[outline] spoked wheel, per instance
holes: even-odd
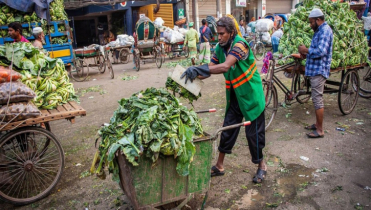
[[[85,81],[88,76],[89,72],[89,68],[86,62],[82,59],[77,58],[71,66],[70,72],[70,76],[76,81],[80,82]]]
[[[277,91],[274,85],[270,82],[264,81],[263,84],[263,89],[265,97],[265,109],[264,113],[265,117],[265,129],[266,131],[271,124],[276,114],[278,107],[278,98]]]
[[[356,105],[359,95],[360,85],[359,81],[359,77],[356,70],[352,70],[347,72],[346,72],[344,76],[342,78],[339,90],[338,97],[338,103],[340,111],[345,115],[350,114],[353,110]]]
[[[102,74],[105,72],[106,68],[107,65],[103,56],[104,55],[100,55],[96,60],[97,63],[96,63],[98,67],[99,72]]]
[[[139,54],[135,53],[134,54],[135,63],[136,67],[136,71],[139,71],[140,69],[140,59]]]
[[[298,93],[299,91],[299,95],[296,98],[297,101],[301,104],[307,103],[310,98],[311,98],[311,94],[308,94],[306,93],[310,92],[310,81],[303,75],[299,73],[295,75],[294,93]]]
[[[126,64],[129,62],[129,58],[130,52],[129,54],[129,49],[124,48],[120,50],[119,55],[119,56],[121,63]]]
[[[364,68],[359,70],[358,71],[359,76],[360,80],[360,90],[359,95],[364,98],[371,98],[371,68],[368,66]]]
[[[52,133],[42,128],[34,127],[25,127],[10,132],[3,136],[0,142],[0,198],[17,205],[23,205],[35,202],[48,195],[58,182],[61,176],[64,165],[64,152],[59,142]]]
[[[155,54],[155,58],[156,66],[159,68],[161,68],[162,64],[162,60],[160,51],[157,49],[156,48]]]
[[[254,47],[255,51],[254,53],[255,59],[259,61],[263,59],[265,55],[265,48],[263,43],[261,42],[257,42],[259,43],[256,43]]]
[[[107,55],[105,62],[108,68],[108,70],[110,74],[111,79],[114,79],[114,74],[112,64],[108,56]]]
[[[184,54],[185,54],[185,58],[188,58],[189,56],[189,51],[188,47],[185,47]]]

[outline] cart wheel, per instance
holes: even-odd
[[[175,57],[173,53],[174,52],[168,52],[168,56],[170,60],[171,58],[171,60]]]
[[[97,60],[98,63],[97,64],[99,72],[102,74],[105,72],[106,68],[107,65],[103,56],[104,55],[100,55]]]
[[[356,70],[350,70],[352,71],[347,71],[343,77],[342,78],[339,90],[338,97],[338,103],[340,111],[345,115],[350,114],[353,110],[356,105],[358,99],[359,93],[360,88],[359,77]]]
[[[124,48],[120,50],[119,55],[119,56],[121,63],[126,64],[129,62],[129,56],[130,54],[128,49]]]
[[[301,92],[305,92],[306,93],[299,94],[296,98],[297,101],[301,104],[307,103],[311,96],[311,94],[306,94],[310,92],[310,81],[300,73],[295,75],[294,92],[295,93]]]
[[[50,132],[42,128],[34,127],[24,127],[9,132],[1,138],[0,145],[0,198],[17,205],[23,205],[35,202],[47,196],[56,185],[60,179],[64,165],[64,152],[57,138]]]
[[[162,61],[161,54],[157,49],[155,52],[155,58],[156,66],[159,68],[161,68],[162,64]]]
[[[140,69],[140,58],[138,54],[134,53],[135,67],[136,65],[136,71],[139,71]]]
[[[189,56],[189,51],[188,47],[185,47],[184,54],[185,54],[185,58],[188,58]]]
[[[161,53],[162,63],[165,63],[165,56],[166,58],[165,47],[164,49],[163,45],[161,45]]]
[[[364,98],[371,98],[371,70],[369,66],[367,66],[362,69],[358,70],[360,81],[360,90],[359,95]]]
[[[105,60],[107,67],[108,65],[109,74],[110,72],[111,79],[114,79],[114,73],[113,69],[112,64],[108,56],[106,58],[106,62]]]
[[[265,55],[265,48],[263,43],[261,42],[259,42],[255,44],[254,49],[254,53],[255,59],[259,61],[263,59]]]
[[[71,64],[70,76],[76,81],[81,82],[85,81],[88,76],[89,72],[89,68],[85,61],[82,59],[76,58],[72,66]]]
[[[263,89],[265,97],[265,109],[264,113],[265,117],[265,129],[266,131],[271,124],[276,114],[278,107],[278,98],[277,91],[273,83],[266,81],[264,81],[263,84]]]

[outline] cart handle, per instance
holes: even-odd
[[[243,126],[246,126],[251,125],[251,121],[247,121],[242,123],[237,124],[224,127],[219,128],[214,134],[211,139],[211,140],[215,140],[218,136],[220,132],[231,129],[236,128]]]
[[[198,111],[196,112],[197,114],[202,113],[210,113],[218,111],[214,108],[213,109],[205,110]]]

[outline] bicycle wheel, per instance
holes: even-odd
[[[311,94],[307,94],[308,87],[310,88],[310,84],[308,79],[303,75],[299,73],[295,75],[294,84],[294,93],[298,93],[299,91],[299,95],[296,96],[296,100],[301,104],[307,103],[310,98],[311,98]],[[309,93],[310,91],[310,90],[308,91]]]
[[[257,42],[254,47],[255,49],[255,54],[254,52],[255,59],[259,61],[263,59],[265,55],[265,48],[263,43],[261,42]]]
[[[340,111],[345,115],[350,114],[353,110],[356,105],[358,99],[359,93],[359,78],[357,72],[358,71],[352,70],[346,73],[342,78],[339,90],[338,97],[338,103]]]
[[[96,62],[98,63],[96,63],[98,67],[99,72],[102,74],[105,72],[106,68],[107,64],[106,66],[105,60],[103,55],[101,55],[97,57]]]
[[[271,124],[276,114],[278,107],[278,98],[277,91],[275,87],[272,83],[265,81],[263,83],[263,89],[265,97],[265,108],[264,112],[265,118],[265,130],[267,130]]]
[[[119,56],[121,63],[126,64],[129,62],[129,56],[130,54],[129,49],[125,48],[124,48],[120,50],[119,55]]]
[[[11,203],[18,205],[23,205],[35,202],[47,196],[56,185],[60,179],[64,165],[64,152],[57,138],[50,132],[42,128],[34,127],[25,127],[11,131],[2,137],[0,144],[0,198]]]
[[[161,68],[162,64],[162,60],[160,52],[156,49],[155,54],[155,58],[156,66],[159,68]]]
[[[110,74],[111,79],[114,79],[114,74],[112,64],[108,56],[109,55],[106,56],[105,65],[108,66],[108,70]]]
[[[70,76],[76,81],[80,82],[85,81],[88,76],[89,72],[89,68],[87,64],[83,59],[77,58],[76,58],[71,66],[70,72]]]
[[[360,80],[360,90],[359,95],[364,98],[371,98],[371,70],[369,66],[365,67],[365,68],[358,70],[358,72]]]

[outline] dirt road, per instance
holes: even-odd
[[[251,181],[257,167],[251,163],[246,139],[241,130],[240,135],[232,154],[227,156],[225,163],[226,173],[224,177],[213,178],[206,203],[206,209],[268,209],[272,208],[283,209],[370,209],[371,201],[371,190],[367,190],[366,186],[371,187],[371,138],[370,131],[371,111],[370,100],[360,98],[354,112],[344,117],[338,109],[336,94],[325,95],[325,137],[321,139],[308,139],[305,135],[304,125],[315,123],[314,109],[311,102],[303,105],[296,103],[279,109],[272,125],[266,133],[266,145],[264,153],[268,166],[268,177],[262,185],[253,185]],[[19,207],[0,202],[0,209],[102,209],[131,209],[129,202],[118,185],[109,176],[103,181],[88,173],[95,150],[96,132],[103,123],[108,122],[117,106],[117,100],[149,87],[163,87],[169,70],[168,68],[156,69],[154,62],[144,64],[139,72],[134,71],[132,64],[122,65],[114,65],[115,79],[110,79],[108,73],[100,74],[95,69],[87,82],[73,82],[80,96],[81,104],[87,111],[87,116],[76,119],[76,124],[71,124],[67,121],[58,121],[51,123],[52,131],[60,140],[64,148],[66,165],[61,180],[51,195],[40,201],[27,206]],[[225,108],[224,78],[221,74],[207,79],[200,99],[194,103],[196,109],[218,108],[218,113],[201,115],[205,131],[212,132],[222,125]],[[199,209],[203,198],[201,194],[188,203],[189,209]],[[337,131],[336,127],[346,127],[346,132]],[[283,93],[279,90],[279,102],[283,102]],[[301,160],[301,156],[308,157],[308,161]],[[289,84],[290,80],[285,79],[285,84]],[[340,75],[332,75],[336,78]]]

